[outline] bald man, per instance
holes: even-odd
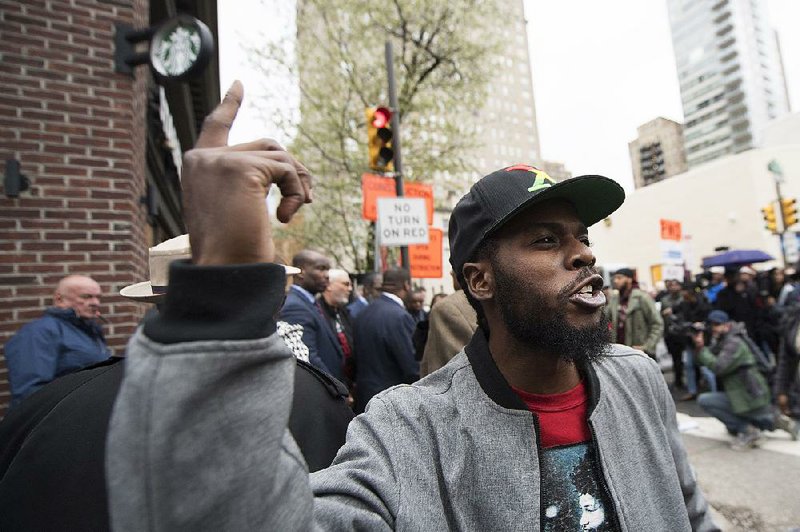
[[[43,316],[23,326],[5,345],[5,355],[12,395],[11,408],[16,405],[39,388],[58,377],[108,359],[111,353],[107,346],[99,323],[101,290],[97,282],[89,277],[78,275],[70,275],[60,280],[54,293],[52,306],[46,309]]]

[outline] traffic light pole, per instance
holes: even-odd
[[[779,238],[779,245],[781,252],[782,259],[784,266],[787,266],[787,261],[785,247],[784,236],[786,231],[785,222],[782,214],[781,216],[781,228],[778,234]],[[780,187],[780,181],[778,176],[774,176],[774,180],[776,189],[777,202],[778,210],[782,213],[782,197]]]
[[[400,127],[400,111],[397,99],[393,60],[393,45],[388,39],[385,43],[385,56],[387,69],[389,101],[392,113],[391,119],[391,123],[393,134],[392,143],[392,147],[394,151],[394,157],[393,161],[394,167],[396,191],[397,197],[404,197],[402,157]],[[410,270],[409,252],[407,246],[401,246],[401,264],[403,268]]]

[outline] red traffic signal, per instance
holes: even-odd
[[[365,113],[367,125],[368,139],[369,165],[371,169],[383,172],[389,172],[393,171],[393,165],[394,151],[392,147],[393,133],[391,127],[391,122],[392,112],[387,107],[365,108]]]
[[[378,129],[387,127],[390,123],[392,114],[388,108],[384,107],[379,107],[374,110],[372,117],[372,126]]]

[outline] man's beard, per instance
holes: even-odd
[[[566,320],[566,310],[570,297],[574,292],[578,284],[596,272],[587,267],[575,283],[560,291],[556,298],[555,308],[549,307],[542,293],[532,289],[530,285],[515,278],[493,264],[493,268],[496,285],[495,299],[503,321],[511,335],[517,340],[534,348],[555,353],[563,360],[575,363],[581,363],[598,359],[606,352],[610,344],[608,321],[604,313],[600,312],[597,321],[585,327],[575,327]]]

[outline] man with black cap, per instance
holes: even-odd
[[[365,413],[351,422],[346,441],[331,467],[309,476],[285,425],[292,385],[290,355],[262,331],[274,329],[268,319],[276,302],[270,287],[283,283],[284,273],[274,268],[269,223],[262,201],[274,181],[284,194],[277,217],[286,222],[302,203],[310,200],[310,176],[302,166],[268,140],[227,148],[227,134],[242,96],[238,82],[204,126],[196,149],[185,155],[183,185],[187,190],[187,226],[204,228],[198,239],[224,240],[229,249],[209,257],[198,247],[192,263],[173,266],[171,277],[187,283],[229,278],[218,290],[235,292],[235,301],[263,324],[255,329],[217,315],[225,324],[212,330],[192,328],[204,341],[181,334],[180,321],[140,332],[130,345],[131,366],[112,420],[109,469],[115,530],[310,530],[521,530],[716,530],[681,443],[673,403],[656,364],[641,352],[608,343],[601,276],[595,274],[587,227],[609,215],[623,203],[624,191],[615,181],[600,176],[584,176],[556,183],[540,170],[522,165],[502,169],[479,180],[453,210],[449,230],[452,265],[476,309],[480,325],[469,344],[448,365],[415,384],[395,386],[373,397]],[[195,324],[229,297],[219,292],[198,301],[203,309],[170,309],[173,318]],[[236,276],[253,277],[247,291],[237,289]],[[228,205],[218,204],[221,189],[227,190]],[[238,214],[235,224],[226,215],[231,209]]]
[[[648,294],[634,286],[634,271],[629,268],[621,268],[615,272],[612,278],[613,290],[606,310],[611,322],[611,333],[612,341],[629,346],[643,351],[655,359],[657,344],[662,336],[664,328],[663,321],[652,298]]]
[[[711,347],[706,347],[703,332],[698,331],[692,336],[697,360],[703,365],[711,369],[724,386],[724,391],[702,393],[697,400],[698,404],[710,414],[724,423],[729,433],[735,437],[731,444],[731,449],[741,451],[757,446],[761,437],[761,430],[772,430],[779,429],[787,431],[793,441],[798,439],[798,423],[782,413],[776,413],[771,404],[771,394],[765,377],[758,369],[756,358],[742,335],[747,335],[744,324],[733,322],[725,311],[713,310],[708,317],[712,333]]]

